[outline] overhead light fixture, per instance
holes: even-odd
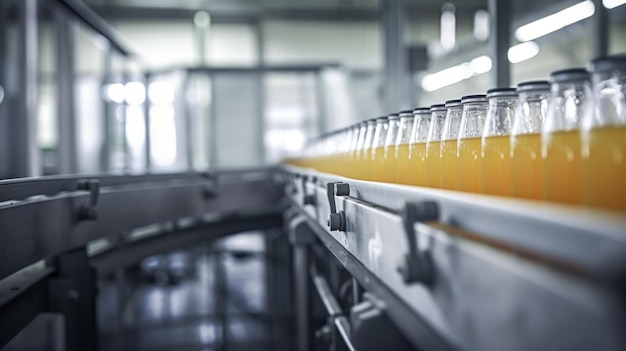
[[[486,73],[490,71],[492,67],[492,62],[489,56],[484,55],[473,59],[469,62],[471,71],[471,76]]]
[[[522,26],[515,31],[515,35],[518,40],[523,42],[533,40],[558,30],[572,24],[592,16],[595,12],[595,6],[593,2],[589,0],[587,0],[577,4]]]
[[[518,44],[509,48],[508,53],[508,58],[511,63],[518,63],[529,59],[535,56],[539,53],[539,45],[533,41],[529,41],[524,43]]]
[[[443,4],[440,22],[440,43],[442,48],[447,51],[451,50],[455,47],[456,43],[456,25],[455,6],[449,3]]]
[[[421,84],[423,89],[428,92],[431,92],[454,84],[477,75],[485,73],[491,70],[492,66],[492,61],[488,56],[484,55],[458,65],[450,67],[434,73],[425,75],[422,79]]]
[[[626,0],[603,0],[602,2],[605,8],[610,9],[620,6],[626,3]]]
[[[209,27],[211,22],[211,18],[208,12],[204,11],[199,11],[194,14],[193,20],[194,24],[198,27]]]
[[[466,62],[424,76],[421,81],[422,88],[427,92],[431,92],[455,84],[472,77],[489,72],[492,68],[492,61],[489,56],[483,55]],[[508,58],[511,63],[518,63],[529,59],[537,55],[539,51],[539,45],[531,41],[512,46],[508,51]]]
[[[473,35],[476,39],[480,41],[484,41],[488,40],[490,33],[490,16],[487,10],[482,9],[476,11],[474,15]]]

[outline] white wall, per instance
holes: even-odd
[[[145,63],[154,68],[168,67],[178,65],[190,65],[196,62],[195,49],[192,23],[183,21],[120,21],[114,24],[120,34],[129,44],[133,51],[137,53]]]
[[[299,62],[303,63],[326,62],[337,62],[351,68],[358,68],[379,69],[382,65],[382,56],[380,32],[377,23],[360,23],[269,21],[263,24],[263,31],[265,39],[266,51],[265,59],[269,63],[286,63]]]

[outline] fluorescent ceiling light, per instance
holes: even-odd
[[[603,0],[603,5],[608,9],[612,9],[616,7],[620,6],[626,3],[626,0]]]
[[[515,31],[516,38],[520,41],[530,41],[558,30],[572,24],[592,16],[595,12],[595,7],[592,1],[586,0],[570,7],[527,24],[520,27]]]
[[[491,60],[488,56],[484,55],[455,66],[453,66],[434,73],[425,75],[422,79],[421,84],[423,89],[428,92],[431,92],[462,81],[477,75],[485,73],[491,70],[492,64]]]
[[[488,11],[480,9],[476,11],[474,15],[474,21],[473,34],[476,39],[480,41],[485,41],[489,38],[490,32],[490,17]]]
[[[512,47],[508,50],[508,58],[511,63],[518,63],[529,59],[535,56],[539,53],[539,45],[532,41],[519,44]]]
[[[441,16],[440,23],[440,41],[441,45],[444,50],[448,51],[454,48],[456,44],[456,22],[455,9],[452,4],[446,3],[448,4],[444,4],[443,9]]]
[[[479,57],[478,57],[470,61],[471,72],[472,76],[475,75],[486,73],[490,71],[492,67],[492,62],[489,56],[484,55]]]

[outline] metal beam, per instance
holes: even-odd
[[[510,84],[510,64],[508,58],[508,51],[511,41],[511,5],[510,0],[489,0],[488,5],[491,16],[491,26],[489,43],[490,49],[490,54],[492,62],[491,79],[491,87],[508,87]]]
[[[125,56],[132,56],[133,54],[128,48],[128,46],[110,24],[109,24],[88,6],[81,1],[75,0],[56,0],[56,3],[69,12],[76,18],[82,21],[86,25],[94,30],[105,38],[117,52]]]
[[[233,217],[227,217],[211,222],[203,223],[186,229],[176,230],[166,230],[161,233],[137,240],[113,245],[110,249],[95,255],[91,261],[101,277],[141,260],[146,257],[182,247],[189,247],[203,242],[216,240],[226,235],[255,230],[263,230],[280,227],[283,223],[280,213],[271,213],[251,213],[245,216]]]
[[[203,218],[204,214],[225,215],[241,214],[261,208],[275,209],[281,197],[281,192],[272,179],[260,174],[253,176],[254,172],[234,173],[217,177],[219,184],[212,184],[209,179],[198,178],[185,180],[185,173],[180,180],[172,179],[165,181],[147,181],[156,176],[147,176],[146,182],[120,186],[101,186],[97,204],[98,219],[89,221],[80,219],[78,213],[82,207],[91,206],[92,198],[88,191],[77,190],[76,185],[83,177],[74,177],[74,190],[54,195],[21,201],[0,208],[0,227],[2,231],[0,238],[0,279],[38,260],[56,255],[99,238],[116,235],[149,225],[187,218]],[[23,187],[27,187],[32,182],[26,181]]]
[[[278,8],[251,6],[222,6],[211,4],[202,7],[190,5],[185,8],[183,3],[176,3],[175,7],[153,5],[149,6],[136,6],[126,3],[115,3],[105,5],[97,4],[89,5],[93,10],[101,16],[108,20],[191,20],[197,10],[204,10],[210,12],[213,23],[248,22],[258,20],[311,21],[336,21],[344,23],[367,22],[376,22],[380,16],[377,8],[373,6],[328,7],[328,8],[293,6]],[[434,16],[439,17],[441,6],[440,1],[426,2],[422,1],[418,4],[413,2],[406,4],[405,12],[409,20],[416,22],[427,20]],[[478,7],[484,7],[484,1],[476,0],[455,3],[456,13],[460,18],[471,18]]]

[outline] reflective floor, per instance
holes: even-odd
[[[289,264],[281,245],[286,245],[277,233],[250,232],[148,258],[131,267],[127,267],[98,282],[97,311],[100,351],[136,350],[293,350],[293,317],[291,317],[290,275]],[[40,315],[2,350],[64,350],[62,317],[58,315]]]
[[[101,334],[101,350],[266,350],[289,349],[289,319],[287,313],[276,311],[268,306],[267,271],[267,258],[263,233],[242,233],[207,245],[146,259],[135,269],[128,269],[119,272],[110,280],[101,282],[98,311]]]

